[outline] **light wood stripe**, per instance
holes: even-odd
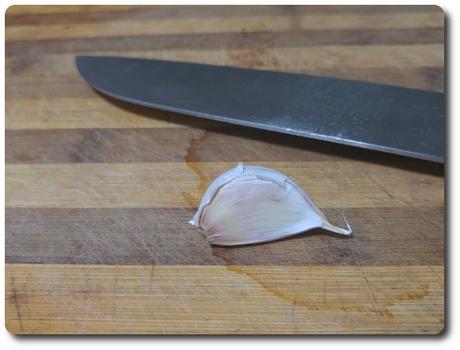
[[[101,207],[120,208],[127,207],[168,208],[197,207],[206,188],[215,177],[224,171],[236,165],[234,162],[230,163],[214,162],[216,163],[143,163],[121,164],[84,164],[6,165],[6,207],[60,208]],[[291,177],[310,194],[319,207],[341,208],[368,207],[404,207],[443,206],[443,179],[437,176],[364,162],[353,161],[341,162],[328,161],[326,162],[250,162],[276,169]]]
[[[7,130],[36,129],[80,129],[109,128],[177,128],[221,126],[225,125],[203,118],[194,118],[174,113],[144,108],[106,98],[90,90],[87,97],[79,97],[83,94],[76,89],[69,93],[71,97],[56,98],[55,92],[62,91],[58,85],[48,85],[48,88],[39,88],[35,86],[33,90],[41,95],[36,98],[8,98],[6,105],[6,118],[5,122]],[[87,90],[91,89],[84,83],[78,84]],[[14,89],[9,86],[10,92]]]
[[[310,333],[320,334],[349,333],[392,333],[396,334],[439,333],[444,325],[443,266],[359,267],[331,267],[185,266],[153,266],[149,267],[54,265],[26,265],[6,264],[6,326],[11,333],[251,333],[259,334]]]
[[[423,27],[438,28],[443,27],[443,15],[439,13],[425,13],[401,14],[395,13],[393,14],[378,14],[304,15],[288,17],[284,16],[242,16],[235,18],[188,18],[160,20],[161,21],[143,20],[131,21],[127,20],[107,21],[100,23],[89,23],[55,24],[40,26],[10,26],[6,28],[5,38],[7,42],[19,41],[25,38],[31,38],[35,40],[77,38],[81,37],[92,38],[100,36],[106,37],[111,36],[148,35],[188,33],[215,33],[217,27],[219,32],[245,32],[268,31],[274,32],[294,30],[312,30],[359,29],[412,28]]]
[[[6,210],[6,263],[45,263],[127,265],[257,265],[302,266],[316,265],[339,266],[439,265],[444,262],[444,215],[443,208],[387,208],[325,209],[324,213],[331,222],[343,226],[343,213],[355,232],[351,238],[338,237],[321,230],[313,230],[292,238],[266,244],[232,248],[210,246],[204,235],[188,223],[194,213],[195,209],[103,209],[99,208],[81,209],[40,209],[16,208]]]

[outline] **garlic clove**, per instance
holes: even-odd
[[[202,229],[211,244],[227,246],[249,244],[272,241],[291,236],[316,228],[320,228],[344,235],[351,235],[351,229],[347,222],[347,229],[336,227],[329,223],[324,215],[298,185],[286,176],[279,172],[265,167],[255,166],[245,166],[240,162],[238,166],[225,172],[216,178],[208,188],[196,213],[190,223]]]

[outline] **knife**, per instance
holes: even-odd
[[[246,126],[391,153],[438,162],[444,162],[445,146],[445,101],[444,94],[394,86],[341,79],[270,71],[148,59],[99,56],[77,56],[76,61],[79,72],[93,88],[114,98],[139,105]]]

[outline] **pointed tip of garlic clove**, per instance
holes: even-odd
[[[350,236],[352,235],[352,230],[350,226],[348,224],[348,227],[346,229],[342,228],[332,225],[328,222],[324,222],[321,227],[321,228],[331,232],[333,232],[341,235]]]
[[[344,214],[342,214],[344,221],[347,227],[346,229],[335,226],[331,224],[326,220],[323,223],[322,228],[328,231],[330,231],[341,235],[350,236],[352,235],[352,229],[349,223]]]

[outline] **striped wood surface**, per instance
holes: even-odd
[[[238,127],[129,105],[94,93],[78,74],[73,61],[76,54],[106,54],[190,61],[315,74],[392,84],[434,91],[444,91],[444,27],[442,11],[437,7],[247,6],[236,7],[42,6],[15,6],[8,9],[6,20],[6,326],[12,333],[240,333],[244,334],[401,333],[405,334],[438,333],[444,328],[444,171],[441,165],[337,145]],[[356,232],[351,240],[330,236],[319,230],[270,244],[232,248],[212,247],[188,223],[207,185],[219,173],[240,161],[269,166],[283,171],[297,181],[334,222],[340,223],[343,211]]]

